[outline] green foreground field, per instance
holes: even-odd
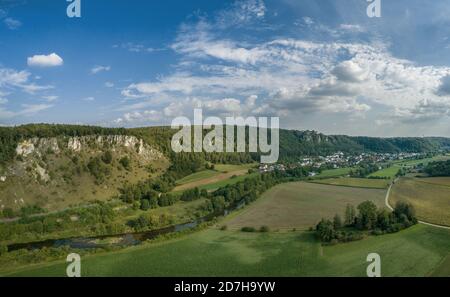
[[[237,215],[227,219],[222,223],[233,229],[239,229],[243,227],[253,227],[258,228],[264,225],[276,230],[291,230],[294,228],[302,230],[306,230],[315,225],[323,218],[332,218],[337,213],[343,217],[346,205],[349,204],[356,206],[360,203],[367,200],[373,201],[378,207],[384,207],[384,201],[386,190],[377,189],[355,188],[326,185],[302,182],[294,182],[279,185],[271,189],[262,195],[257,201]]]
[[[413,204],[416,210],[418,218],[421,220],[431,223],[450,226],[450,178],[440,178],[402,178],[392,188],[389,200],[391,205],[395,205],[396,202],[401,201],[405,201]]]
[[[438,229],[422,225],[418,225],[399,233],[369,238],[355,242],[323,247],[315,239],[312,232],[261,233],[246,233],[235,231],[220,231],[216,229],[210,229],[172,241],[127,249],[123,251],[83,257],[81,264],[82,276],[366,276],[367,263],[366,258],[369,253],[378,253],[382,260],[382,276],[449,276],[449,271],[443,266],[450,249],[450,231]],[[62,262],[49,265],[33,267],[8,275],[11,276],[64,276],[67,264]]]

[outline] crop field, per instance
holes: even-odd
[[[264,225],[276,230],[291,230],[295,228],[299,230],[305,230],[315,225],[323,218],[332,218],[336,213],[343,217],[346,205],[349,204],[356,206],[360,203],[367,200],[373,201],[377,206],[384,207],[384,199],[386,191],[379,189],[353,188],[301,182],[295,182],[293,183],[281,184],[271,189],[249,207],[244,209],[237,215],[231,215],[234,217],[227,219],[224,223],[231,229],[239,229],[243,227],[253,227],[258,228]]]
[[[331,178],[329,179],[320,179],[312,181],[313,183],[324,184],[339,186],[356,187],[365,188],[384,189],[388,188],[389,184],[390,184],[390,180],[380,179],[355,178]]]
[[[450,178],[402,178],[392,188],[390,196],[390,204],[394,206],[397,201],[405,201],[413,204],[417,213],[417,217],[421,220],[432,223],[450,226]]]
[[[177,185],[174,190],[176,192],[182,191],[188,189],[198,187],[201,189],[205,188],[207,190],[217,188],[221,186],[222,182],[230,179],[234,176],[238,177],[247,174],[249,169],[255,166],[255,164],[234,165],[216,164],[214,170],[205,170],[191,174],[177,181]],[[220,186],[213,186],[212,188],[208,185],[214,185],[217,184]],[[226,182],[223,184],[227,184]]]
[[[251,276],[366,276],[367,263],[366,258],[369,253],[377,252],[382,258],[382,276],[425,276],[432,275],[449,276],[449,270],[442,267],[450,249],[450,231],[438,229],[422,225],[418,225],[402,232],[381,236],[372,236],[363,240],[339,245],[322,247],[316,240],[311,232],[247,233],[236,231],[222,231],[215,229],[210,229],[169,241],[130,248],[121,251],[82,257],[81,272],[82,276]],[[65,276],[67,262],[59,262],[26,268],[11,274],[3,270],[2,275],[25,276]]]

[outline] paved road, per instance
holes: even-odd
[[[396,178],[390,185],[386,194],[385,199],[385,205],[392,211],[394,210],[392,206],[389,203],[389,197],[392,186],[398,181],[398,178]],[[419,223],[430,226],[438,228],[450,230],[450,227],[441,225],[434,224],[423,221],[418,221]]]

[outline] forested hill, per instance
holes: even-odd
[[[330,136],[312,131],[280,130],[280,160],[285,161],[294,160],[309,155],[324,155],[339,151],[350,153],[370,152],[385,153],[412,152],[426,152],[450,149],[450,138],[429,137],[425,138],[390,138],[356,137],[341,135]],[[170,146],[171,137],[176,131],[166,127],[152,127],[128,129],[120,128],[106,128],[90,126],[64,125],[33,124],[14,127],[0,127],[0,164],[14,159],[16,145],[22,140],[36,137],[40,138],[70,136],[103,135],[132,135],[137,136],[158,149],[171,159],[175,157],[171,151]],[[215,162],[247,162],[251,159],[258,160],[258,156],[254,154],[226,154],[215,153],[211,154],[202,154],[202,158]]]
[[[349,153],[358,153],[365,152],[386,153],[415,152],[429,152],[450,149],[450,139],[437,137],[413,138],[386,138],[364,137],[354,137],[342,135],[326,135],[312,131],[281,130],[280,133],[280,157],[285,160],[295,158],[302,155],[326,155],[338,151]]]

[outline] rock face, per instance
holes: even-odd
[[[58,154],[61,150],[60,146],[67,142],[66,148],[75,152],[80,152],[84,149],[108,149],[115,151],[125,148],[126,149],[134,150],[142,159],[142,161],[149,161],[158,159],[163,157],[162,153],[148,145],[144,143],[144,141],[134,136],[120,135],[110,135],[106,136],[92,136],[72,137],[66,138],[59,142],[57,138],[34,138],[22,141],[16,148],[16,154],[25,157],[35,153],[39,156],[48,151]]]
[[[58,144],[57,138],[32,138],[19,143],[16,149],[16,154],[22,156],[27,156],[35,152],[36,152],[40,155],[43,151],[44,152],[51,150],[52,152],[59,153],[60,151]]]

